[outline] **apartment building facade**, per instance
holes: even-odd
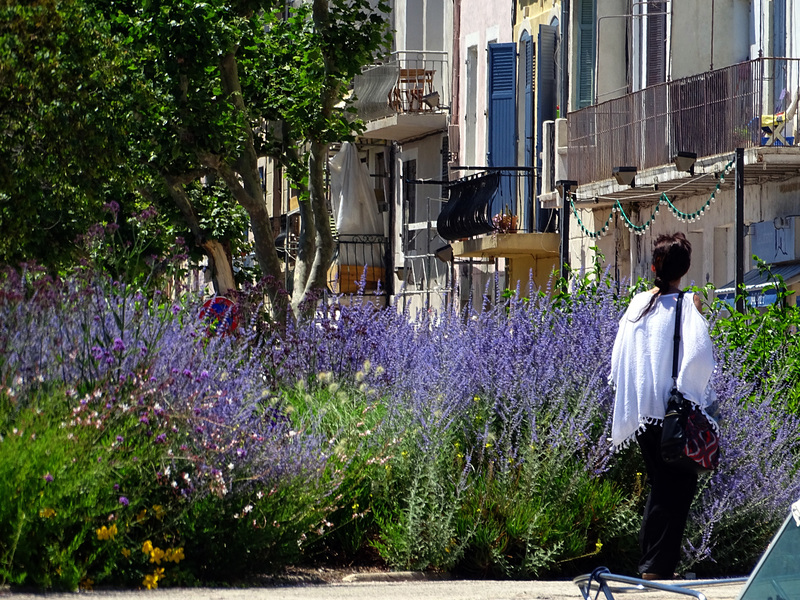
[[[695,257],[686,283],[711,284],[724,298],[732,300],[737,285],[746,285],[754,305],[774,301],[769,275],[759,270],[755,254],[796,291],[800,280],[800,258],[796,223],[800,215],[800,150],[795,142],[798,96],[800,92],[800,3],[790,0],[717,0],[709,2],[582,0],[571,14],[572,52],[570,59],[569,109],[564,117],[548,124],[554,135],[545,144],[541,205],[559,210],[559,228],[571,268],[588,269],[600,253],[617,277],[630,280],[649,276],[650,252],[654,238],[662,232],[683,231],[692,243]]]

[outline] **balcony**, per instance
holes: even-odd
[[[386,266],[388,241],[384,236],[376,235],[339,235],[337,239],[336,250],[333,262],[328,271],[328,286],[331,292],[344,295],[359,294],[373,295],[378,294],[385,295],[389,289],[387,279],[387,271]]]
[[[719,173],[732,158],[735,148],[745,148],[745,184],[772,179],[789,178],[800,166],[800,147],[794,145],[795,114],[791,114],[791,102],[800,91],[800,59],[764,58],[658,85],[571,113],[567,117],[567,174],[555,175],[550,179],[572,179],[578,182],[578,196],[599,198],[594,203],[608,206],[616,200],[635,200],[640,188],[657,186],[658,190],[678,198],[708,192],[717,184],[712,178],[693,177],[676,169],[671,162],[678,152],[697,153],[697,173]],[[613,168],[629,165],[637,169],[635,189],[619,185],[611,178]],[[544,190],[540,200],[545,207],[557,207],[560,198],[551,190]],[[556,142],[544,150],[554,156]],[[772,136],[761,126],[771,124]]]
[[[355,106],[359,117],[366,122],[365,137],[401,141],[446,128],[448,111],[451,98],[450,89],[448,54],[443,52],[403,51],[391,54],[388,62],[365,69],[354,81]]]

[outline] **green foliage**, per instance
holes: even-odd
[[[331,372],[317,373],[308,384],[299,382],[294,388],[283,390],[281,397],[288,415],[298,424],[309,419],[319,424],[327,437],[338,466],[337,495],[327,515],[319,535],[315,539],[309,538],[308,543],[303,549],[306,559],[330,561],[347,561],[369,554],[369,543],[374,535],[376,493],[385,477],[386,467],[394,453],[394,445],[389,441],[376,445],[370,437],[383,421],[386,411],[375,389],[364,383],[364,377],[373,367],[366,361],[351,384],[335,381]]]
[[[567,266],[567,277],[561,276],[554,279],[553,286],[553,291],[554,306],[567,309],[583,299],[597,297],[600,290],[610,291],[616,306],[622,308],[626,306],[632,291],[637,288],[621,289],[618,282],[608,276],[607,271],[603,266],[605,257],[597,246],[593,246],[589,249],[594,252],[591,270],[587,272],[582,272]],[[539,293],[540,297],[545,298],[549,290],[540,289]]]
[[[761,394],[766,394],[771,390],[779,390],[778,396],[786,403],[782,406],[792,412],[800,413],[800,345],[796,334],[800,326],[800,309],[790,301],[793,293],[787,289],[782,277],[772,273],[766,263],[754,256],[776,295],[776,302],[760,308],[745,299],[745,311],[741,313],[733,309],[731,305],[718,298],[709,301],[710,288],[706,287],[697,291],[704,296],[713,328],[712,334],[719,345],[724,359],[730,363],[736,362],[741,364],[741,378],[749,381],[758,380],[762,382],[760,388]]]
[[[7,1],[0,3],[0,149],[0,228],[4,233],[0,242],[0,263],[15,265],[35,258],[46,264],[61,264],[72,259],[74,239],[96,221],[103,203],[110,198],[119,198],[130,190],[135,176],[126,159],[127,139],[134,125],[130,111],[122,105],[129,95],[127,79],[118,49],[105,24],[81,1],[38,0],[22,3]]]
[[[403,570],[451,569],[462,557],[471,532],[458,532],[458,517],[464,498],[462,475],[454,467],[453,452],[444,445],[429,453],[423,451],[407,437],[405,442],[399,445],[400,452],[388,465],[386,477],[382,484],[380,498],[375,508],[379,538],[372,543],[390,567]]]
[[[31,585],[42,588],[77,589],[107,580],[112,581],[119,575],[114,565],[125,562],[121,551],[125,543],[142,544],[141,536],[166,532],[163,526],[142,533],[135,514],[151,508],[151,502],[168,502],[169,498],[155,498],[152,487],[155,469],[160,463],[159,452],[153,444],[136,436],[136,430],[141,428],[134,413],[116,415],[113,425],[89,407],[93,396],[88,396],[73,409],[74,397],[50,391],[20,407],[17,399],[4,392],[0,407],[2,427],[0,451],[0,579],[7,583]],[[139,572],[136,581],[126,578],[122,580],[135,585],[142,579]]]
[[[278,160],[319,214],[327,210],[322,187],[324,159],[309,160],[310,152],[323,153],[331,142],[347,140],[362,128],[349,111],[335,108],[346,97],[351,79],[386,51],[390,37],[386,21],[387,3],[370,4],[367,0],[339,0],[301,5],[287,15],[282,5],[248,0],[216,0],[209,2],[133,2],[125,0],[39,0],[27,4],[4,2],[0,7],[0,117],[2,121],[0,180],[0,263],[14,265],[33,258],[55,271],[77,260],[74,240],[101,219],[103,203],[117,201],[127,216],[153,205],[193,246],[194,254],[220,248],[234,258],[253,251],[262,275],[280,282],[281,272],[257,160],[267,154]],[[305,249],[297,262],[311,264],[317,251],[328,261],[333,241],[324,236],[317,249],[313,234],[308,253]],[[225,287],[233,287],[230,262],[218,259],[212,263]],[[248,216],[255,243],[248,249],[244,213]],[[252,263],[244,273],[238,265],[240,280],[257,278]],[[275,307],[281,291],[276,284],[267,289]],[[327,227],[327,219],[314,218],[317,227]],[[316,225],[310,221],[301,231],[313,231]],[[310,287],[325,286],[321,279]],[[127,233],[122,220],[120,235]]]

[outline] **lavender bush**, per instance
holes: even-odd
[[[94,582],[145,586],[227,580],[303,560],[381,560],[395,568],[454,570],[470,574],[527,577],[575,573],[603,563],[624,570],[637,558],[636,538],[643,495],[640,460],[635,450],[612,456],[607,440],[612,392],[606,382],[611,348],[627,293],[603,275],[580,280],[569,294],[563,287],[476,310],[412,315],[376,307],[367,297],[321,303],[311,318],[279,327],[261,322],[257,301],[246,310],[238,334],[225,336],[198,319],[200,298],[146,292],[93,273],[57,282],[33,270],[7,273],[0,284],[0,459],[9,483],[0,485],[0,577],[10,582],[69,588]],[[798,423],[782,411],[774,397],[744,379],[734,352],[722,352],[715,382],[724,413],[722,468],[706,481],[691,518],[684,566],[719,574],[748,570],[800,488],[797,477]]]

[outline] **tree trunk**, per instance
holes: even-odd
[[[322,131],[311,141],[309,165],[309,206],[305,207],[301,229],[300,248],[296,264],[292,302],[292,310],[297,317],[310,294],[323,291],[327,285],[327,273],[332,261],[334,249],[334,243],[326,200],[325,174],[328,146],[322,139]],[[331,118],[338,96],[338,85],[328,74],[331,68],[325,56],[326,83],[322,91],[322,116],[325,121]],[[323,36],[329,24],[329,8],[327,0],[314,0],[312,8],[314,27],[318,34]],[[313,310],[314,306],[306,306],[307,311]],[[312,247],[311,238],[312,234],[314,242]]]
[[[171,197],[181,212],[198,246],[203,249],[208,258],[209,265],[212,269],[212,278],[216,294],[225,295],[231,290],[237,290],[233,272],[231,258],[223,243],[214,239],[207,239],[199,224],[199,217],[184,188],[187,179],[192,180],[196,179],[196,174],[187,175],[182,178],[163,174],[168,189]]]
[[[281,323],[285,319],[287,307],[286,294],[282,284],[282,265],[275,246],[272,225],[267,208],[265,195],[261,185],[253,134],[251,128],[246,128],[246,138],[242,153],[232,167],[221,161],[216,157],[205,156],[200,158],[206,166],[212,166],[220,174],[236,200],[248,213],[254,240],[255,254],[263,275],[267,278],[267,293],[270,299],[273,317]],[[220,71],[223,88],[237,109],[249,119],[242,94],[234,48],[220,59]]]
[[[303,303],[313,294],[325,290],[327,286],[327,274],[333,258],[334,242],[330,224],[330,214],[326,204],[325,169],[327,157],[327,144],[317,141],[311,143],[309,166],[309,190],[310,196],[306,212],[311,213],[313,219],[301,231],[301,238],[304,234],[309,241],[313,235],[313,254],[309,253],[301,262],[299,253],[295,271],[295,284],[292,297],[292,307],[294,314],[298,317],[303,308]],[[312,311],[314,306],[307,306],[306,311]],[[304,248],[302,239],[300,248]],[[303,278],[299,277],[301,269]]]
[[[237,288],[232,267],[230,255],[223,244],[216,240],[206,240],[201,246],[209,258],[210,265],[213,265],[212,277],[216,295],[227,295],[229,291],[235,291]]]

